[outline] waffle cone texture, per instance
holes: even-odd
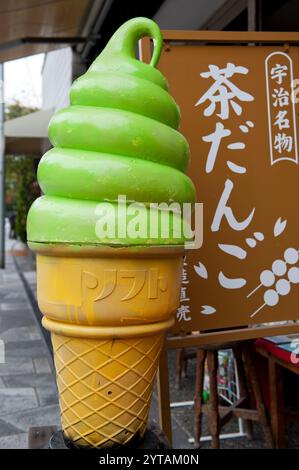
[[[65,439],[77,447],[111,448],[128,444],[144,434],[148,417],[153,387],[166,331],[175,323],[173,316],[179,301],[179,291],[182,263],[182,250],[174,250],[171,254],[167,248],[159,248],[155,251],[145,248],[133,252],[129,249],[94,249],[89,253],[76,255],[65,251],[58,252],[57,248],[44,252],[43,246],[37,256],[38,302],[43,315],[43,326],[51,332],[60,404],[62,427]]]
[[[61,412],[62,426],[65,438],[77,447],[93,447],[110,448],[129,443],[135,436],[142,437],[146,428],[152,390],[165,333],[161,332],[148,336],[141,335],[132,338],[110,339],[90,339],[69,337],[52,333],[52,338]]]

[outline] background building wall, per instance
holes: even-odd
[[[46,54],[42,72],[42,109],[48,109],[52,108],[56,111],[69,105],[69,92],[72,79],[72,51],[70,47],[52,51]]]
[[[228,1],[224,0],[165,0],[153,18],[162,29],[186,29],[197,30],[203,28],[206,22]]]

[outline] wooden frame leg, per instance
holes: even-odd
[[[240,394],[240,398],[246,398],[248,403],[250,403],[249,398],[249,392],[247,384],[242,355],[242,349],[240,345],[237,345],[233,350],[235,360],[236,364],[238,377]],[[244,419],[245,428],[248,439],[253,440],[253,431],[252,420]]]
[[[187,377],[188,363],[188,359],[189,359],[187,355],[185,357],[185,353],[183,356],[182,367],[182,377],[185,378]]]
[[[285,434],[285,421],[284,410],[283,389],[282,370],[280,366],[273,360],[270,357],[268,362],[269,366],[269,374],[270,396],[271,424],[273,436],[275,447],[279,448],[283,448],[287,447],[287,444]]]
[[[177,389],[180,389],[181,385],[182,376],[182,372],[184,359],[184,349],[182,348],[178,349],[177,349],[175,353],[176,357],[175,358],[175,385]]]
[[[202,414],[203,390],[204,382],[204,374],[205,366],[206,350],[202,349],[198,349],[196,355],[196,374],[194,404],[194,446],[198,449],[200,446],[201,428]]]
[[[164,346],[161,352],[157,377],[157,384],[158,406],[160,426],[166,435],[171,445],[172,443],[172,436],[171,413],[170,405],[169,386],[168,359],[168,349]]]
[[[220,438],[219,440],[220,428],[220,424],[218,404],[217,374],[218,366],[218,350],[207,350],[207,363],[209,375],[210,385],[209,415],[211,439],[211,448],[215,449],[219,448]]]
[[[260,424],[261,424],[267,445],[270,448],[274,448],[271,428],[268,421],[264,401],[257,374],[255,367],[254,360],[254,355],[252,343],[245,343],[243,347],[243,353],[244,359],[246,363],[248,374],[252,389],[254,395]]]

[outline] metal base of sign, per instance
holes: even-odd
[[[219,435],[219,439],[221,440],[228,439],[232,439],[246,437],[247,435],[244,431],[243,421],[242,419],[238,419],[238,421],[239,431],[234,433],[224,433]],[[171,409],[183,407],[189,407],[194,405],[194,401],[183,401],[181,402],[174,402],[170,403],[170,407]],[[201,442],[211,441],[211,436],[207,435],[209,436],[201,436],[200,441]],[[188,443],[193,444],[194,442],[194,438],[188,438]]]
[[[181,402],[174,402],[170,403],[170,407],[172,408],[185,407],[192,406],[194,405],[194,401],[183,401]]]
[[[246,437],[246,433],[243,433],[238,432],[234,433],[219,434],[219,439],[223,440],[226,439],[233,439],[237,438]],[[211,440],[211,436],[203,436],[200,438],[200,442],[212,441]],[[194,438],[189,438],[188,441],[188,443],[193,444],[194,442]]]

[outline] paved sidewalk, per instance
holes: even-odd
[[[36,297],[36,279],[34,258],[30,256],[17,258],[20,273],[16,268],[13,258],[7,253],[6,270],[0,270],[0,338],[5,344],[5,363],[0,365],[0,449],[7,448],[27,448],[28,434],[28,429],[33,426],[47,426],[56,425],[60,428],[60,421],[57,392],[51,357],[41,329],[39,313],[32,308]],[[172,409],[173,448],[194,448],[187,440],[193,436],[193,406],[179,406]],[[188,376],[183,379],[182,390],[175,389],[175,354],[173,350],[169,353],[170,397],[172,403],[192,401],[194,393],[195,371],[195,362],[191,360],[188,369]],[[259,424],[255,424],[255,440],[249,441],[246,437],[222,440],[221,448],[260,448],[265,447]],[[289,448],[299,448],[299,422],[290,424],[288,429],[289,439]],[[223,433],[230,433],[238,431],[237,421],[235,420],[224,426]],[[157,395],[154,393],[151,409],[151,418],[157,419]],[[209,429],[207,418],[203,417],[203,435],[208,437]],[[201,447],[206,448],[210,445],[209,441],[203,443]],[[7,249],[11,249],[11,243],[8,239]],[[26,291],[23,280],[27,287]]]
[[[5,271],[0,269],[0,339],[4,342],[5,350],[5,363],[0,363],[0,449],[7,448],[28,448],[28,429],[33,426],[60,425],[60,420],[56,387],[51,358],[42,335],[19,274],[16,269],[12,258],[8,253]]]

